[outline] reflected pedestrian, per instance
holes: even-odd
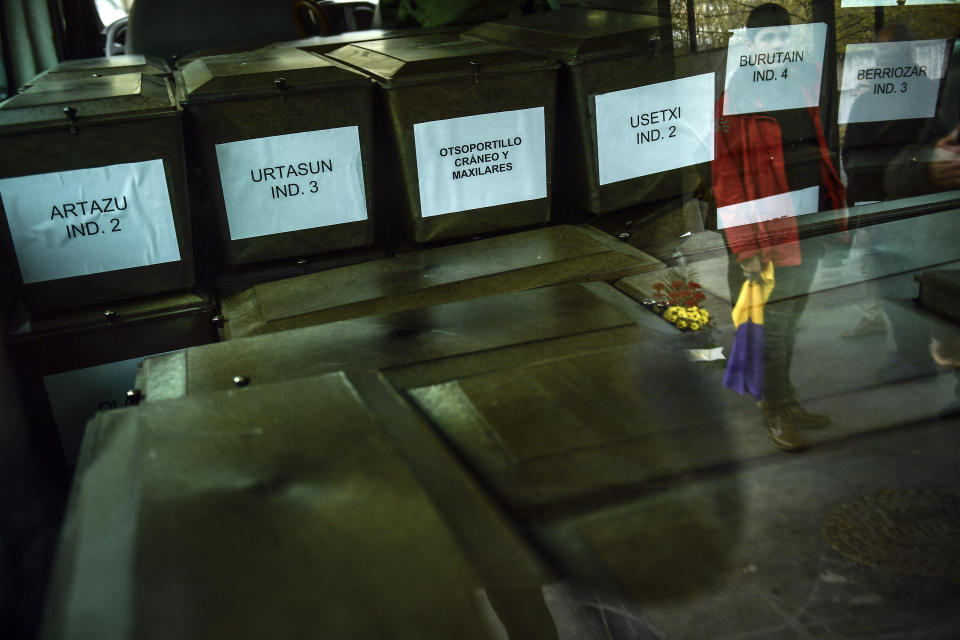
[[[828,417],[811,413],[802,406],[789,377],[798,320],[806,305],[808,292],[822,254],[819,242],[800,243],[797,220],[798,202],[804,198],[811,210],[838,210],[838,225],[845,229],[844,205],[846,193],[829,155],[817,107],[774,109],[758,103],[752,111],[723,116],[724,104],[755,104],[756,100],[743,76],[746,69],[737,70],[717,106],[716,158],[713,164],[713,186],[718,208],[718,225],[724,229],[729,253],[728,280],[733,302],[747,278],[757,278],[772,262],[776,284],[764,312],[764,390],[760,404],[765,426],[774,448],[794,452],[806,447],[799,428],[825,427],[831,421]],[[773,52],[787,47],[790,17],[782,6],[768,2],[751,10],[746,24],[750,48],[759,53],[769,46]],[[813,94],[818,77],[810,72],[812,65],[803,65],[789,82],[802,84],[795,89]]]

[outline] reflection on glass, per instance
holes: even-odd
[[[823,250],[819,244],[800,246],[796,216],[821,210],[843,210],[844,188],[830,160],[815,101],[796,103],[804,88],[814,96],[819,85],[819,68],[803,56],[804,65],[791,62],[814,43],[811,37],[801,49],[791,44],[790,17],[783,7],[770,3],[755,8],[747,18],[747,49],[731,46],[728,56],[728,71],[732,60],[748,62],[735,71],[720,102],[728,114],[721,117],[716,136],[716,157],[713,167],[713,181],[718,210],[718,226],[724,230],[730,255],[728,277],[731,302],[737,301],[746,283],[775,284],[762,313],[763,339],[750,345],[754,352],[742,361],[753,359],[763,371],[755,394],[762,402],[764,421],[773,446],[793,452],[806,446],[798,428],[806,426],[823,426],[830,418],[809,413],[800,404],[789,374],[799,317],[805,308],[808,292]],[[759,101],[750,89],[755,73],[787,74],[783,82],[798,88],[788,104],[781,101],[784,94],[770,94],[769,100]],[[743,105],[751,100],[757,108],[727,108],[732,104]],[[765,62],[763,69],[751,69],[752,61]]]

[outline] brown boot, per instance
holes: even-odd
[[[782,404],[773,405],[763,402],[762,408],[764,423],[773,446],[778,449],[790,452],[797,452],[806,449],[806,444],[795,423],[792,415],[788,408]]]

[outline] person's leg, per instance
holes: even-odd
[[[880,287],[883,294],[883,305],[889,319],[896,350],[889,358],[890,364],[877,373],[877,378],[880,382],[893,383],[937,374],[935,364],[929,353],[928,346],[930,339],[925,325],[918,314],[912,309],[910,300],[918,296],[918,286],[910,272],[882,279]]]
[[[895,238],[889,238],[878,247],[878,254],[883,273],[892,274],[877,279],[877,286],[890,326],[896,349],[889,357],[889,364],[877,373],[878,382],[893,383],[935,374],[936,368],[928,350],[929,336],[925,325],[912,309],[910,301],[918,296],[919,287],[911,271],[916,268],[917,261],[912,256],[914,244],[913,234],[908,226]]]
[[[771,395],[775,398],[784,396],[784,389],[789,388],[789,379],[784,380],[784,364],[787,359],[785,349],[785,337],[788,332],[784,325],[785,316],[774,311],[769,315],[771,308],[768,304],[764,311],[764,388],[763,399],[758,403],[762,410],[764,424],[772,444],[775,448],[786,451],[798,451],[806,448],[803,439],[781,403],[770,400]],[[746,278],[734,256],[730,254],[728,262],[728,285],[730,289],[731,305],[735,305]],[[780,283],[779,276],[775,273],[777,280],[774,291]],[[785,275],[789,281],[789,270]]]
[[[844,338],[859,338],[884,334],[886,330],[886,320],[885,313],[877,286],[877,279],[880,273],[879,266],[880,252],[873,242],[869,228],[862,228],[855,232],[852,242],[852,255],[855,255],[860,268],[861,282],[859,286],[863,300],[861,306],[861,317],[855,328],[845,331],[840,335]]]
[[[802,265],[778,268],[775,273],[776,284],[764,317],[765,334],[768,338],[766,356],[767,360],[768,406],[772,412],[782,414],[779,418],[796,428],[816,428],[828,425],[830,421],[829,417],[810,413],[800,405],[795,388],[791,381],[790,373],[799,321],[806,307],[810,288],[818,266],[820,257],[819,246],[813,241],[808,241],[804,248],[804,259]]]
[[[816,271],[820,255],[814,250],[804,252],[804,259],[802,265],[781,267],[775,270],[775,285],[765,312],[764,323],[771,340],[768,344],[779,359],[777,367],[781,372],[780,380],[786,381],[787,387],[777,387],[776,392],[789,392],[789,373],[799,320],[806,307],[810,287]]]

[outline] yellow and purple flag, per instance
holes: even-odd
[[[743,285],[732,312],[735,334],[723,381],[724,386],[733,389],[742,394],[749,393],[759,400],[763,398],[765,369],[764,356],[764,334],[763,325],[764,307],[769,299],[774,287],[774,267],[771,260],[764,268],[757,281],[747,280]]]

